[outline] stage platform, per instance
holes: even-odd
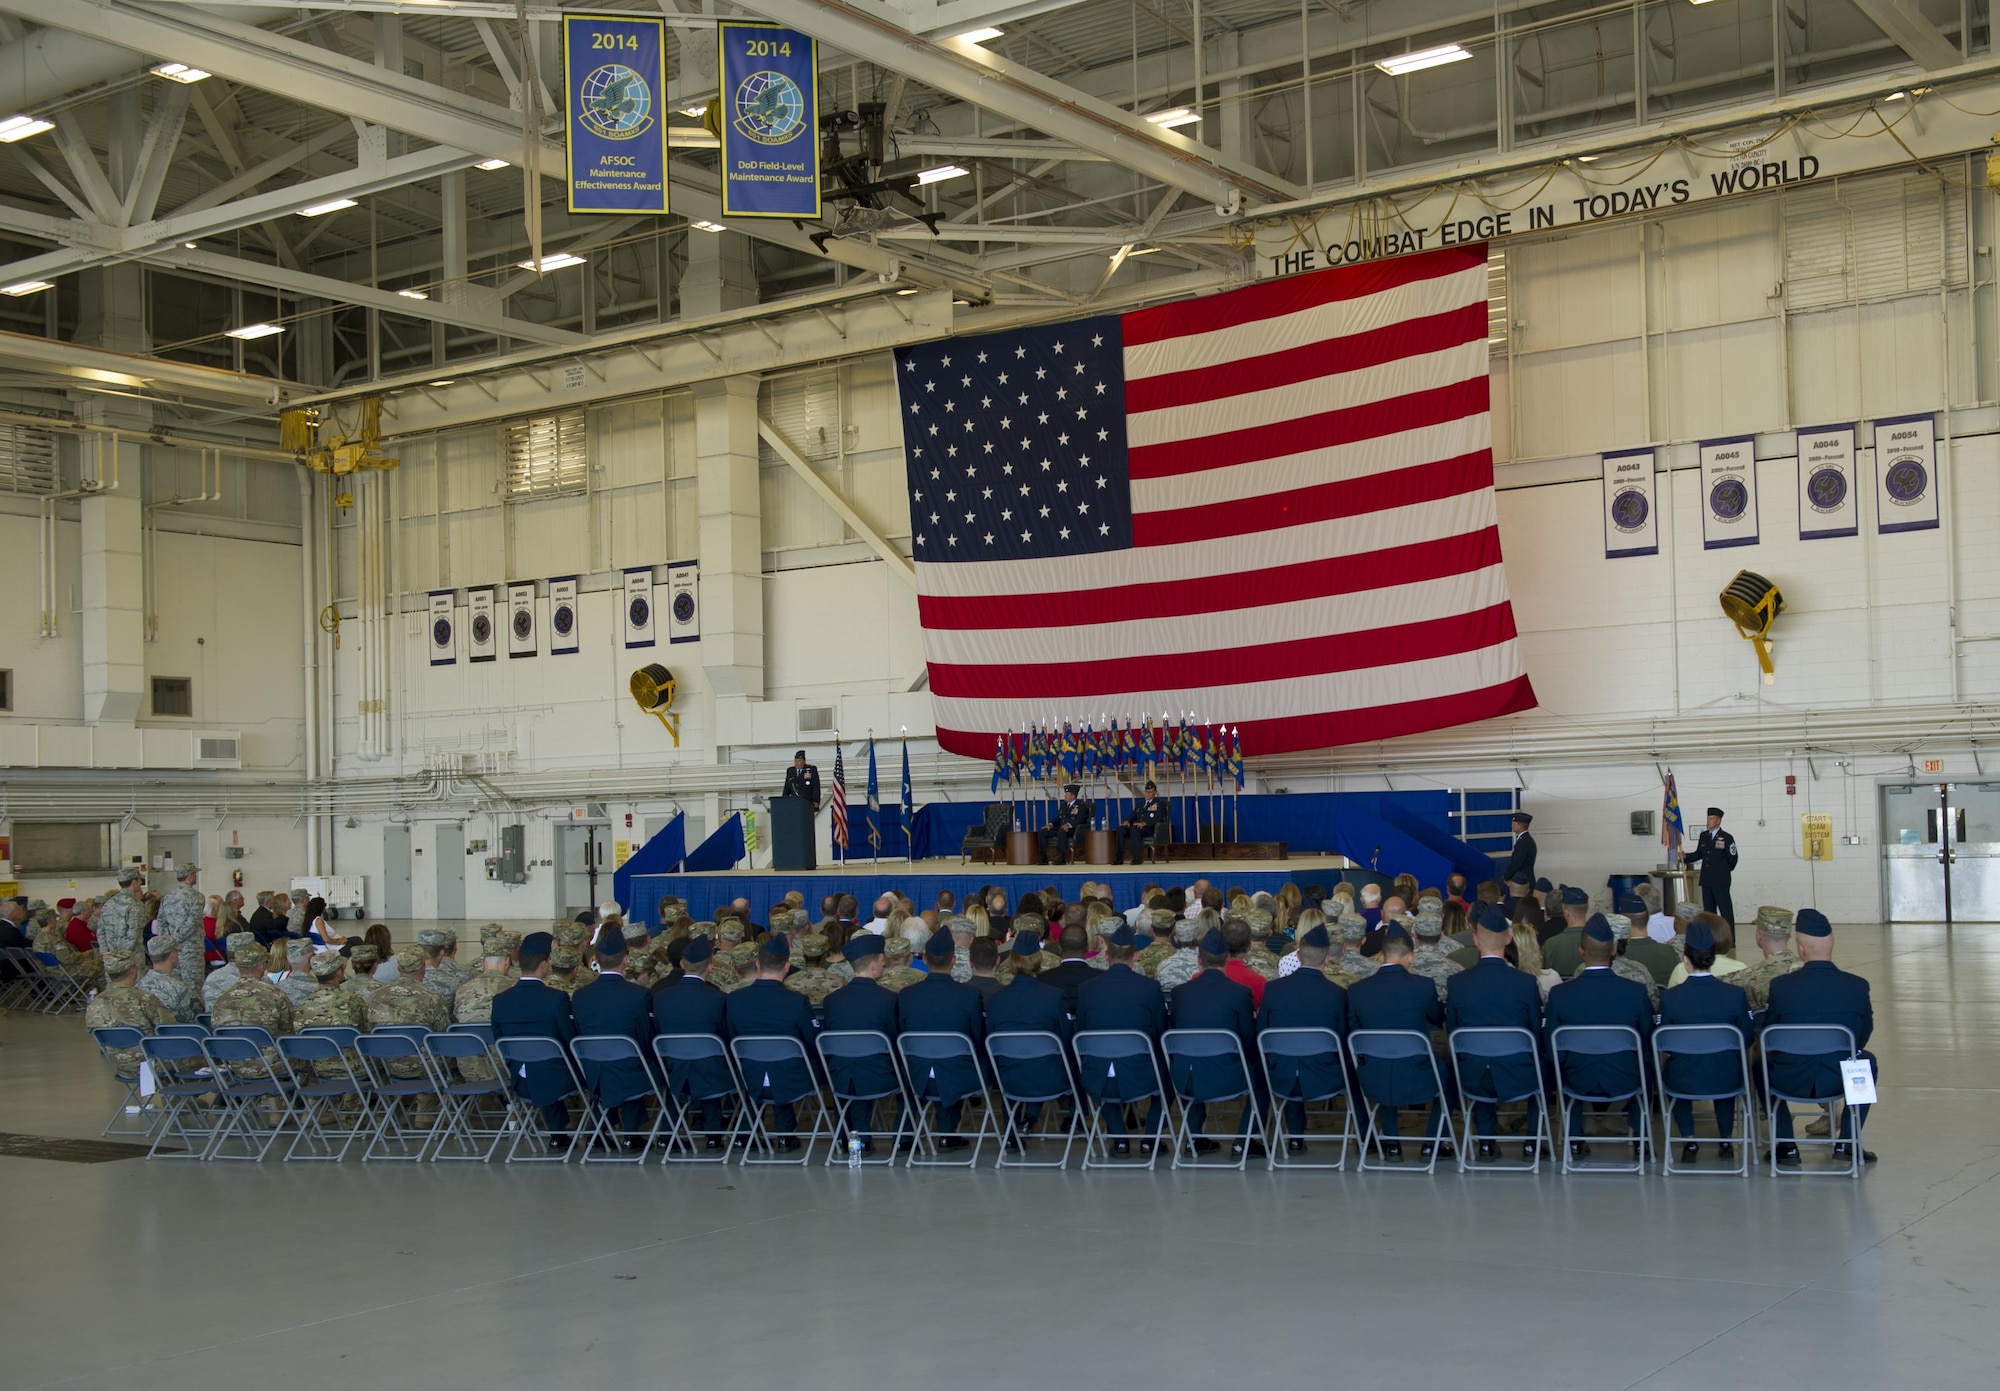
[[[1026,867],[972,863],[961,866],[955,857],[908,861],[856,861],[807,872],[762,869],[709,873],[632,875],[627,916],[650,924],[657,921],[659,901],[669,893],[682,898],[697,921],[712,918],[714,910],[738,897],[748,899],[753,919],[762,923],[770,907],[794,888],[805,896],[808,911],[817,917],[821,898],[832,893],[853,894],[866,921],[874,898],[890,888],[902,891],[922,909],[932,906],[939,892],[948,888],[961,898],[987,884],[1003,887],[1013,905],[1025,893],[1054,885],[1066,900],[1073,901],[1086,880],[1109,886],[1117,909],[1132,907],[1147,884],[1186,885],[1204,877],[1219,887],[1276,893],[1287,883],[1332,885],[1344,877],[1381,879],[1354,868],[1341,856],[1306,856],[1277,861],[1181,861],[1137,867],[1085,865]]]

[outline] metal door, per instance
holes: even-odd
[[[440,919],[463,919],[466,914],[465,855],[464,827],[459,823],[440,823],[436,829],[436,901],[435,916]]]
[[[1889,921],[2000,922],[2000,783],[1969,783],[1885,785],[1882,789],[1882,836]],[[1947,873],[1949,877],[1949,910],[1947,906]]]
[[[570,824],[556,827],[559,844],[561,872],[557,877],[558,895],[555,907],[558,917],[571,918],[586,908],[594,908],[597,901],[595,893],[597,875],[605,864],[604,850],[609,831],[601,838],[596,824]]]
[[[192,832],[155,832],[148,832],[147,867],[147,888],[164,894],[173,887],[177,870],[195,861],[196,835]]]
[[[383,893],[382,914],[385,919],[406,920],[412,916],[412,882],[411,829],[407,823],[390,823],[383,827]]]

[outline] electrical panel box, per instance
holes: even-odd
[[[498,873],[498,881],[511,884],[525,884],[528,878],[524,842],[525,828],[519,824],[500,827],[501,852]]]

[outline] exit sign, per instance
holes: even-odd
[[[1921,761],[1921,771],[1926,774],[1937,774],[1942,773],[1944,766],[1944,761],[1940,758],[1928,758]]]

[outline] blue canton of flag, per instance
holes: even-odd
[[[898,350],[915,547],[917,559],[953,562],[1038,558],[1120,550],[1132,546],[1131,501],[1127,466],[1120,320],[1108,316],[981,338],[976,346],[952,340]]]

